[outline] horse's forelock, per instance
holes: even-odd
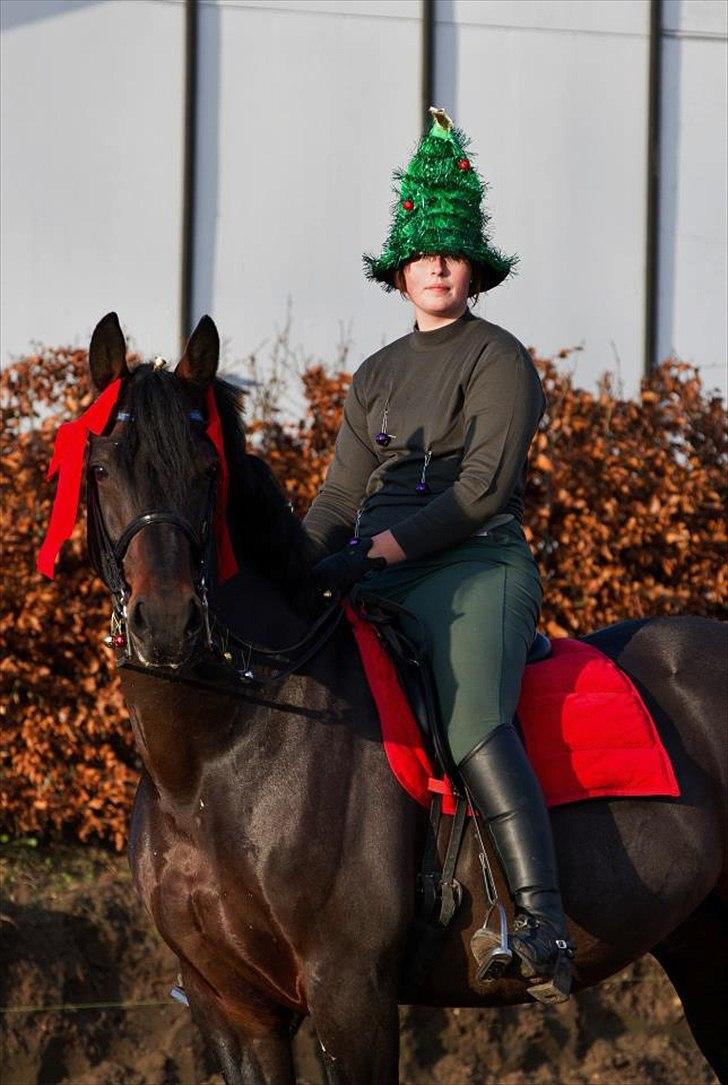
[[[135,370],[128,383],[127,393],[124,398],[124,409],[130,416],[121,436],[119,447],[122,463],[131,477],[138,473],[146,474],[160,490],[160,505],[168,503],[183,504],[189,481],[195,470],[194,442],[190,425],[188,404],[180,381],[171,373],[142,364]]]

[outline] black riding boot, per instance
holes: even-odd
[[[522,977],[541,981],[528,990],[541,1001],[561,1001],[568,997],[571,979],[570,959],[574,953],[568,939],[560,891],[551,826],[542,791],[515,727],[509,724],[500,726],[459,765],[460,773],[493,838],[516,908],[516,918],[509,948],[518,956]],[[499,939],[484,928],[473,937],[473,950],[479,962],[478,980],[494,978],[489,972],[498,973],[498,955]]]

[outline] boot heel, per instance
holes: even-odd
[[[572,974],[570,961],[565,954],[560,954],[555,968],[553,977],[548,981],[528,987],[527,991],[534,999],[544,1004],[550,1005],[565,1002],[570,998]]]

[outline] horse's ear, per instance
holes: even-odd
[[[187,344],[183,355],[176,368],[176,376],[202,386],[210,385],[215,376],[218,365],[220,345],[218,333],[214,321],[207,314],[200,319]]]
[[[126,344],[116,312],[110,312],[99,321],[94,330],[89,349],[89,363],[92,381],[97,391],[103,391],[115,378],[127,376],[129,372],[126,360]]]

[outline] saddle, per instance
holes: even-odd
[[[527,661],[544,665],[525,669],[515,724],[519,730],[550,807],[600,797],[679,796],[680,790],[669,757],[651,715],[629,675],[603,651],[586,641],[562,638],[551,644],[546,636],[536,634]],[[410,612],[357,586],[345,607],[381,719],[384,747],[393,773],[408,795],[431,812],[418,884],[415,947],[410,958],[414,976],[421,973],[458,908],[462,891],[454,873],[470,810],[466,789],[449,751],[429,661],[403,631],[402,617],[415,618]],[[506,914],[498,898],[477,816],[470,817],[477,839],[488,910],[486,923],[495,918],[504,954],[508,952]],[[447,843],[442,862],[438,845],[440,834]]]
[[[459,792],[459,773],[450,752],[438,712],[434,680],[428,659],[403,632],[399,620],[402,615],[411,615],[400,605],[357,588],[351,595],[351,601],[363,618],[376,627],[380,639],[388,652],[423,738],[425,747],[435,766],[450,782],[455,792]],[[527,664],[536,663],[549,658],[552,652],[550,638],[536,630],[527,658]]]

